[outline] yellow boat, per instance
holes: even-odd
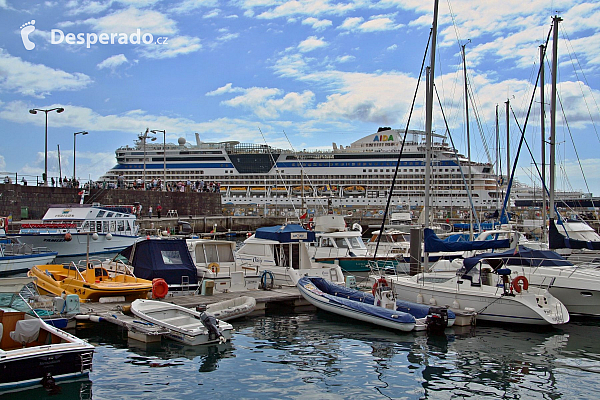
[[[147,298],[148,292],[152,290],[152,281],[138,278],[127,270],[122,273],[109,272],[102,264],[101,260],[89,260],[88,266],[79,266],[72,262],[68,264],[53,264],[33,266],[27,275],[35,279],[36,284],[41,293],[57,296],[75,294],[79,296],[81,302],[97,301],[101,298],[124,296],[126,301],[132,301],[139,298]]]

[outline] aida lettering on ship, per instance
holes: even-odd
[[[346,146],[334,144],[331,151],[294,151],[274,148],[263,144],[253,144],[230,141],[211,143],[202,141],[196,132],[196,144],[187,143],[185,138],[180,138],[177,144],[166,143],[166,155],[163,155],[163,144],[158,145],[147,143],[144,151],[141,141],[135,141],[135,147],[124,146],[116,150],[117,165],[99,179],[116,184],[121,173],[128,186],[145,175],[147,180],[163,179],[167,170],[168,183],[175,184],[182,181],[220,183],[222,202],[243,205],[273,203],[276,198],[278,204],[305,204],[309,206],[330,204],[335,207],[353,205],[385,206],[404,136],[404,129],[379,128],[378,132],[366,136]],[[432,201],[434,206],[446,206],[469,207],[468,193],[465,189],[459,165],[471,167],[473,183],[472,195],[475,206],[495,210],[498,198],[502,198],[502,188],[498,188],[498,179],[489,163],[471,162],[449,145],[443,136],[434,134],[431,190],[435,191]],[[423,205],[425,188],[425,135],[423,131],[412,130],[408,132],[395,185],[393,201],[399,204]],[[294,188],[303,188],[302,193],[294,193]],[[259,185],[262,190],[249,190]]]

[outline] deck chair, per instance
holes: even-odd
[[[14,331],[10,332],[10,337],[16,342],[21,343],[25,348],[26,344],[27,344],[37,340],[42,323],[39,319],[29,319],[25,320],[21,320],[17,321]]]

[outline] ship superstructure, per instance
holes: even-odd
[[[269,204],[351,206],[382,206],[386,204],[402,143],[403,131],[398,129],[380,128],[378,132],[364,137],[345,147],[334,143],[331,151],[293,151],[273,148],[267,145],[242,143],[235,141],[213,143],[201,142],[197,133],[196,144],[192,145],[180,139],[178,144],[153,144],[137,142],[135,147],[121,147],[116,152],[118,164],[99,179],[116,185],[119,174],[126,184],[132,184],[144,176],[147,182],[166,179],[167,183],[188,182],[214,182],[219,184],[223,204],[256,205]],[[471,195],[476,208],[496,209],[503,194],[491,164],[472,162],[449,145],[442,136],[434,135],[432,154],[432,177],[430,187],[425,188],[425,131],[409,131],[400,162],[392,199],[394,203],[415,206],[424,206],[425,190],[429,190],[434,207],[470,207],[466,185],[471,167]]]

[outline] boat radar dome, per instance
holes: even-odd
[[[183,137],[179,137],[181,138],[178,138],[178,144],[181,146],[185,145],[186,141],[187,140]]]

